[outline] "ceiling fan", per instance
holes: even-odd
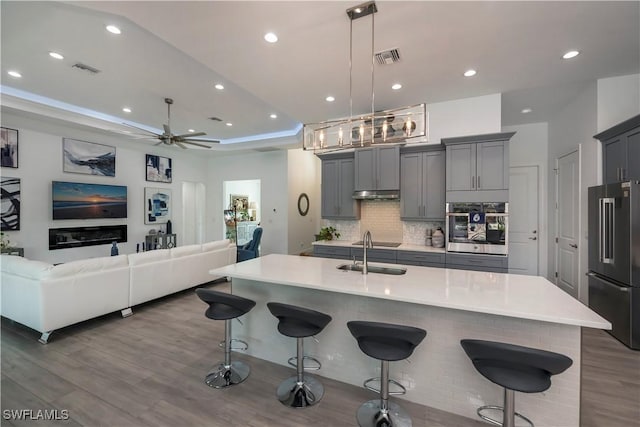
[[[170,145],[176,145],[183,149],[189,148],[183,144],[187,144],[209,149],[211,146],[203,144],[200,142],[217,143],[220,141],[198,140],[192,138],[206,135],[206,133],[201,132],[176,135],[171,132],[170,125],[170,109],[174,99],[168,98],[163,99],[167,105],[168,117],[167,124],[163,124],[164,133],[158,134],[126,123],[122,123],[126,126],[131,127],[147,133],[140,138],[147,139],[157,139],[160,141],[154,145],[156,146],[161,144]]]

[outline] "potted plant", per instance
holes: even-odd
[[[316,240],[333,240],[334,236],[337,240],[340,236],[340,234],[334,227],[331,226],[327,227],[322,227],[320,230],[319,234],[316,234]]]
[[[4,232],[0,232],[0,249],[6,249],[10,248],[10,241],[8,237]]]

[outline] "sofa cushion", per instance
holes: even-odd
[[[49,274],[49,270],[53,268],[52,264],[34,260],[30,260],[22,257],[9,255],[2,255],[0,260],[2,272],[4,273],[11,274],[27,278],[39,279]]]
[[[96,273],[101,271],[128,267],[128,257],[125,255],[121,255],[117,256],[111,256],[85,259],[73,261],[53,266],[49,273],[48,278],[57,278],[66,277],[78,274],[83,274]]]
[[[202,252],[202,247],[198,243],[193,245],[189,245],[180,247],[177,247],[170,249],[171,258],[176,258],[180,257],[194,254]]]
[[[129,265],[133,266],[136,265],[144,264],[166,260],[170,259],[170,249],[159,249],[150,251],[133,254],[128,256],[129,260]]]
[[[202,251],[205,252],[215,250],[223,249],[228,247],[231,243],[231,241],[227,239],[222,240],[209,242],[202,244]]]

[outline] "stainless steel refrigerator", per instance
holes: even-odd
[[[612,323],[611,334],[630,348],[640,350],[640,181],[630,181],[588,188],[589,208],[588,216],[589,226],[589,307]]]

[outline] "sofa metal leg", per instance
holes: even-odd
[[[49,331],[47,332],[43,332],[41,336],[38,341],[42,344],[45,345],[48,343],[48,340],[53,331]]]
[[[132,309],[131,308],[127,308],[122,310],[121,309],[121,314],[123,318],[129,317],[129,316],[133,315]]]

